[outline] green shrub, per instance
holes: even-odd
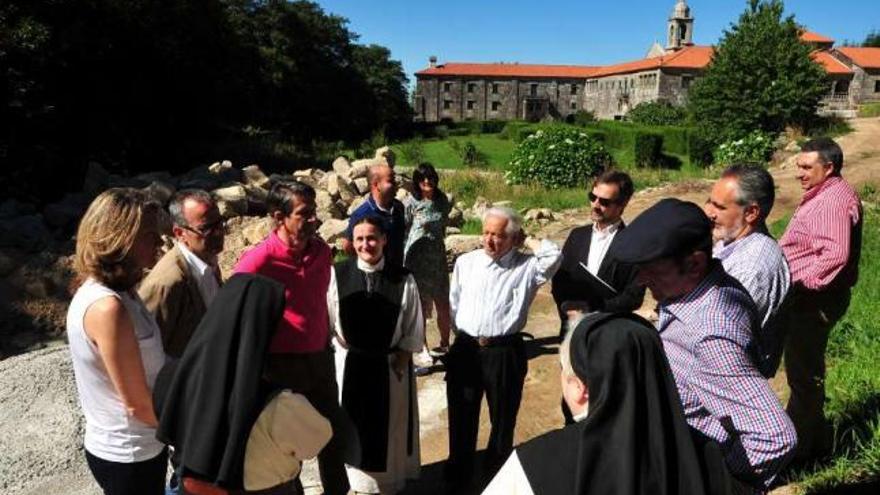
[[[534,182],[549,188],[574,187],[585,185],[589,178],[597,174],[611,163],[611,157],[599,140],[579,130],[568,127],[552,127],[538,130],[520,143],[514,153],[505,176],[508,181],[515,184]]]
[[[636,134],[634,142],[634,149],[635,165],[638,167],[646,167],[659,166],[662,162],[663,137],[657,134],[642,132]]]
[[[481,121],[481,132],[487,134],[496,134],[502,132],[507,123],[506,121],[500,120],[490,120],[486,121]]]
[[[684,127],[663,126],[651,128],[651,132],[659,134],[663,137],[663,148],[664,152],[680,155],[688,155],[688,150],[689,134],[694,130]]]
[[[500,138],[511,140],[516,140],[520,129],[526,127],[530,125],[529,123],[521,121],[508,121],[503,127],[499,135]]]
[[[669,102],[644,102],[639,104],[630,111],[627,115],[627,119],[634,123],[643,125],[654,126],[674,126],[683,124],[687,117],[685,109],[681,107],[671,105]]]
[[[810,137],[838,137],[849,133],[854,130],[846,119],[836,116],[817,116],[810,124],[808,133]]]
[[[580,126],[585,126],[592,123],[596,121],[595,115],[591,112],[583,110],[578,110],[573,117],[573,124]]]
[[[445,139],[449,137],[449,129],[448,125],[441,124],[434,127],[434,134],[437,138],[441,139]]]
[[[539,128],[533,125],[518,128],[516,135],[514,137],[514,141],[518,143],[522,142],[530,136],[538,132]]]
[[[880,117],[880,103],[872,103],[868,104],[860,105],[858,113],[859,117],[867,118],[874,117]]]
[[[715,162],[720,164],[727,165],[735,163],[748,163],[765,164],[770,158],[775,148],[773,140],[771,136],[760,131],[756,130],[739,139],[730,141],[720,144],[714,154]]]
[[[486,165],[488,162],[486,155],[479,150],[474,143],[467,141],[461,149],[460,155],[464,166],[471,167]]]
[[[448,136],[467,136],[472,134],[471,129],[467,127],[455,127],[448,130]]]
[[[420,138],[415,138],[409,141],[401,143],[395,147],[400,154],[404,161],[404,163],[415,165],[425,161],[425,151],[423,143]]]
[[[698,130],[688,134],[688,155],[691,165],[700,166],[706,167],[713,163],[715,146],[710,137],[704,132]]]

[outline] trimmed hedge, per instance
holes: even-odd
[[[715,147],[711,139],[702,132],[697,130],[689,134],[688,143],[688,156],[692,165],[704,166],[708,166],[712,164],[714,160],[714,153]]]
[[[634,148],[635,165],[638,167],[648,167],[659,166],[662,162],[663,137],[658,134],[639,132],[635,135]]]

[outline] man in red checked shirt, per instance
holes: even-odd
[[[862,208],[857,193],[841,176],[843,152],[837,143],[827,138],[818,138],[804,144],[797,159],[797,176],[804,191],[803,197],[779,243],[790,266],[792,283],[786,326],[785,365],[791,394],[787,410],[797,430],[798,444],[795,462],[818,458],[829,452],[831,435],[824,418],[825,351],[830,330],[845,313],[850,303],[851,289],[857,280],[862,228]]]

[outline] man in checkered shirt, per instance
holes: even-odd
[[[788,411],[797,429],[799,441],[796,461],[803,462],[828,454],[831,446],[831,431],[824,419],[825,351],[830,330],[845,313],[850,303],[851,287],[857,282],[862,230],[862,208],[857,194],[841,176],[844,152],[832,139],[818,138],[804,144],[797,158],[797,177],[804,191],[803,197],[779,243],[790,267],[792,280],[791,299],[785,323],[787,337],[784,354],[788,382],[791,389]]]
[[[788,463],[797,442],[794,427],[757,366],[758,349],[752,332],[760,326],[755,305],[742,285],[725,272],[720,262],[712,259],[712,224],[699,206],[675,199],[664,199],[644,212],[619,234],[621,247],[615,255],[619,261],[639,265],[638,282],[646,286],[658,302],[659,321],[658,328],[677,386],[687,421],[702,437],[719,443],[729,470],[738,483],[739,491],[762,493],[768,489],[779,472]]]

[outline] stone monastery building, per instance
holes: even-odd
[[[643,102],[664,101],[678,105],[684,104],[691,84],[702,75],[711,60],[714,47],[693,45],[694,18],[685,0],[677,0],[667,24],[667,42],[665,48],[655,42],[644,59],[607,66],[540,65],[512,63],[437,63],[437,57],[430,57],[429,67],[416,73],[416,88],[413,101],[416,120],[428,122],[474,120],[526,120],[565,119],[580,110],[592,112],[599,119],[621,119],[630,109]],[[812,58],[824,67],[830,79],[829,93],[821,103],[820,112],[853,117],[858,104],[880,100],[880,48],[834,47],[834,40],[805,30],[800,40],[813,46]]]

